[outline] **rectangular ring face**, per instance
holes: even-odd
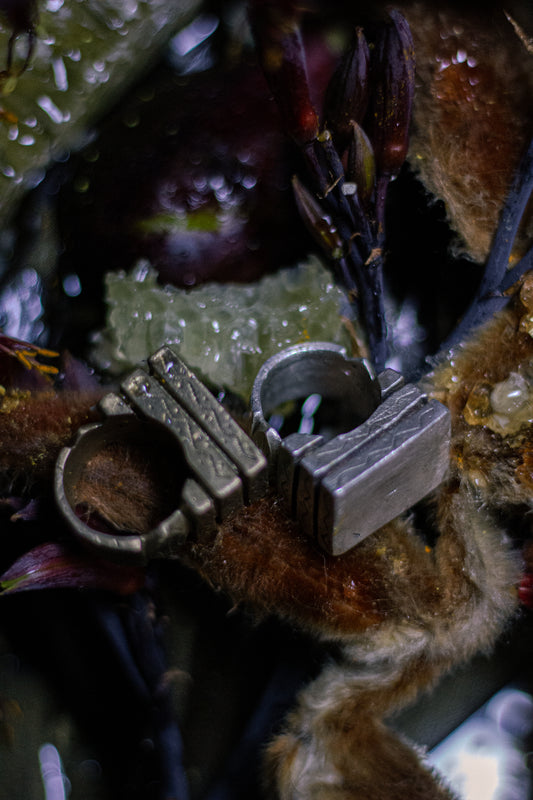
[[[243,504],[242,484],[235,466],[203,429],[162,387],[157,379],[138,369],[121,385],[121,389],[136,410],[144,417],[167,428],[169,433],[179,444],[191,476],[203,486],[214,500],[217,507],[218,515],[222,519]]]
[[[339,555],[416,503],[439,485],[447,470],[450,426],[448,411],[436,400],[423,403],[398,420],[397,424],[387,429],[382,435],[359,450],[356,457],[331,471],[322,481],[317,492],[316,536],[320,544],[330,553]]]
[[[265,456],[246,434],[238,424],[194,374],[187,368],[170,348],[162,348],[149,359],[149,365],[162,383],[164,387],[209,435],[237,467],[243,481],[248,502],[252,502],[265,494],[267,487],[267,464]]]
[[[319,519],[324,520],[328,518],[323,509],[319,508],[320,488],[330,475],[341,475],[353,482],[355,475],[369,469],[395,446],[395,432],[404,419],[427,401],[421,391],[412,384],[400,388],[384,401],[366,421],[351,431],[338,435],[303,458],[299,465],[297,515],[305,529],[314,532],[322,542],[323,537],[332,535],[333,525],[330,533],[326,535],[324,525]],[[336,503],[345,502],[341,487],[337,487],[333,494],[337,498]]]

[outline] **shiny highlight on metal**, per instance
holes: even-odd
[[[85,426],[80,429],[72,446],[62,449],[56,464],[55,495],[61,512],[77,537],[109,558],[130,563],[145,563],[153,558],[172,556],[190,535],[203,539],[215,534],[218,524],[242,506],[263,496],[267,489],[266,458],[217,400],[169,347],[163,347],[148,359],[148,370],[136,369],[121,385],[119,394],[109,393],[99,405],[106,418],[103,422]],[[78,483],[89,459],[112,442],[155,441],[162,439],[175,444],[178,452],[177,469],[185,470],[186,476],[174,512],[146,534],[108,534],[89,527],[76,513]]]
[[[444,406],[388,368],[376,377],[365,360],[348,358],[343,347],[329,343],[306,343],[289,348],[267,360],[258,373],[251,396],[251,439],[171,349],[164,346],[148,359],[147,368],[135,370],[121,385],[119,393],[110,393],[99,403],[106,420],[81,428],[72,446],[62,450],[56,464],[55,493],[60,510],[77,537],[107,557],[126,563],[144,563],[153,558],[174,556],[190,535],[201,541],[215,536],[218,525],[245,504],[259,500],[270,488],[286,501],[291,515],[325,551],[335,556],[343,553],[425,497],[443,480],[449,463],[450,415]],[[78,487],[88,460],[111,443],[150,443],[176,446],[176,508],[170,515],[146,534],[111,534],[92,529],[76,513]],[[317,394],[333,413],[333,429],[314,433],[291,433],[283,438],[267,419],[279,405],[307,398]]]
[[[292,515],[323,549],[334,555],[340,555],[423,498],[441,483],[448,467],[450,435],[450,416],[448,410],[436,400],[430,399],[413,384],[404,385],[402,375],[387,369],[375,378],[364,361],[347,358],[344,349],[328,343],[315,343],[293,347],[267,360],[258,374],[252,393],[252,436],[270,460],[270,477],[288,504]],[[276,405],[302,397],[315,392],[329,398],[341,399],[359,424],[327,441],[321,435],[294,433],[284,438],[268,424],[267,418]]]

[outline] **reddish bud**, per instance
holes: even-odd
[[[339,152],[343,152],[347,146],[351,135],[351,122],[361,122],[366,112],[369,96],[368,78],[370,57],[368,45],[361,28],[357,28],[351,44],[332,77],[327,87],[324,105],[325,124],[332,134],[335,144]]]
[[[521,579],[518,590],[518,596],[521,603],[526,607],[533,610],[533,573],[527,572]]]
[[[255,0],[249,6],[249,17],[256,46],[258,57],[271,91],[278,106],[286,132],[300,145],[313,141],[318,133],[318,118],[310,98],[305,56],[299,28],[300,14],[292,3],[275,2],[275,0]]]
[[[378,175],[393,177],[397,175],[407,155],[409,130],[414,92],[415,62],[413,41],[407,21],[398,11],[394,10],[390,14],[392,22],[383,28],[377,41],[372,65],[371,98],[367,128],[373,147]]]

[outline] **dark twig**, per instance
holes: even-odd
[[[480,287],[479,294],[483,296],[499,290],[506,273],[513,246],[522,217],[533,190],[533,137],[516,173],[504,206]]]
[[[263,796],[260,793],[262,757],[265,745],[281,729],[286,715],[294,705],[298,693],[317,673],[323,662],[323,656],[318,654],[312,642],[294,641],[289,640],[284,646],[243,732],[242,736],[226,765],[223,774],[207,795],[206,800],[248,800],[252,797]]]
[[[189,791],[183,763],[183,751],[181,734],[173,715],[168,685],[166,679],[166,664],[164,650],[157,624],[153,617],[150,602],[144,593],[139,592],[131,597],[125,615],[119,615],[117,609],[106,604],[99,607],[101,625],[108,635],[116,654],[119,658],[126,677],[134,688],[138,697],[150,711],[156,753],[159,761],[161,783],[160,800],[189,800]]]
[[[166,675],[167,667],[161,633],[153,618],[153,611],[146,595],[139,592],[131,597],[131,612],[126,619],[132,651],[151,696],[152,704],[152,716],[156,749],[159,758],[162,782],[161,800],[188,800],[189,795],[188,785],[183,766],[183,748],[181,735],[172,711],[170,693]]]
[[[357,310],[366,333],[371,358],[378,372],[384,367],[387,354],[383,285],[383,249],[385,238],[385,200],[390,181],[395,178],[406,156],[414,86],[414,56],[412,38],[406,21],[397,11],[391,12],[391,21],[381,29],[374,47],[374,57],[360,27],[356,30],[350,46],[332,77],[326,92],[322,130],[310,99],[304,52],[299,33],[299,12],[293,3],[280,0],[253,0],[250,5],[250,19],[259,58],[287,132],[301,149],[310,179],[311,193],[297,180],[293,182],[298,207],[306,224],[328,259],[336,279],[347,291],[350,302]],[[361,127],[365,115],[370,120],[368,136]]]
[[[509,261],[516,236],[524,211],[533,192],[533,137],[516,173],[501,214],[500,220],[480,284],[475,296],[464,316],[441,348],[441,352],[445,352],[462,340],[474,328],[484,323],[495,313],[505,307],[509,299],[504,293],[529,269],[533,266],[533,249],[528,252],[512,270],[508,270]]]
[[[512,269],[507,272],[501,284],[501,290],[506,291],[512,287],[525,273],[533,269],[533,247],[528,251]]]

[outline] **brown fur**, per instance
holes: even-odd
[[[301,693],[298,706],[288,719],[284,733],[273,742],[267,754],[267,782],[272,796],[283,800],[320,797],[332,800],[381,800],[385,798],[409,796],[421,800],[438,800],[455,797],[424,765],[417,754],[384,726],[381,718],[406,704],[420,691],[432,685],[443,671],[467,658],[480,649],[489,647],[512,614],[516,604],[515,584],[518,574],[518,563],[506,544],[504,534],[492,525],[472,497],[459,491],[444,492],[440,496],[442,532],[432,560],[437,592],[429,597],[416,596],[416,587],[401,585],[393,599],[398,603],[397,617],[363,633],[346,637],[341,659],[331,665]]]
[[[96,418],[93,407],[103,394],[102,390],[83,392],[68,391],[58,392],[51,389],[31,392],[18,390],[9,391],[0,396],[0,479],[9,486],[21,479],[27,484],[46,479],[51,475],[59,450],[69,442],[80,426]]]
[[[520,157],[531,133],[533,118],[531,95],[533,88],[533,57],[522,44],[502,8],[486,8],[481,5],[478,10],[443,8],[441,4],[405,4],[403,9],[413,32],[417,62],[417,79],[413,126],[409,159],[430,191],[445,202],[451,225],[460,236],[467,251],[474,260],[484,261],[487,256],[503,202]],[[524,244],[533,233],[533,207],[529,214],[529,230],[518,244],[516,255],[523,251]],[[462,50],[470,60],[457,61],[457,54]],[[533,14],[526,19],[533,26]]]
[[[531,504],[533,479],[530,467],[533,462],[533,425],[524,424],[517,432],[505,436],[499,435],[484,425],[469,425],[464,412],[472,394],[481,383],[490,389],[513,373],[523,374],[529,380],[529,365],[533,358],[533,338],[524,331],[522,319],[530,313],[517,290],[511,305],[481,329],[465,344],[456,348],[430,378],[430,391],[451,409],[453,428],[451,467],[456,478],[470,480],[492,508]],[[524,285],[531,280],[531,276],[525,276]]]
[[[507,441],[481,426],[468,426],[462,413],[472,387],[480,379],[496,383],[531,359],[531,342],[519,330],[524,307],[518,302],[451,358],[432,377],[432,391],[452,407],[454,440],[449,479],[434,496],[436,524],[440,534],[433,548],[429,548],[409,517],[396,519],[340,558],[327,557],[288,519],[282,506],[272,497],[243,510],[223,526],[212,543],[187,543],[181,557],[208,581],[260,615],[276,614],[328,644],[334,643],[337,656],[302,693],[282,732],[271,744],[266,754],[265,777],[270,797],[285,800],[378,800],[409,795],[416,800],[448,800],[454,796],[424,764],[420,755],[388,729],[382,720],[434,683],[444,671],[492,645],[516,610],[521,561],[510,547],[505,531],[492,520],[489,509],[516,501],[509,487],[517,483],[518,445],[528,441],[529,430]],[[87,398],[78,397],[78,405],[57,396],[40,394],[18,399],[43,427],[53,412],[57,418],[47,439],[47,466],[74,426],[75,408],[85,421],[89,413]],[[95,462],[92,477],[94,495],[108,491],[111,474],[106,466]],[[23,457],[40,472],[35,456],[44,450],[34,425],[31,454]],[[147,463],[130,452],[128,468],[145,480]],[[14,437],[17,403],[3,417],[4,428]],[[486,483],[480,486],[474,477],[481,462]],[[9,464],[13,468],[15,448],[13,439]],[[531,495],[524,485],[520,502]]]
[[[276,614],[327,644],[335,644],[336,656],[302,693],[282,732],[266,752],[265,776],[269,797],[281,800],[377,800],[408,795],[417,800],[448,800],[454,796],[424,764],[422,756],[388,729],[383,720],[436,682],[443,672],[481,650],[489,650],[516,610],[521,559],[510,546],[505,530],[493,521],[490,510],[531,501],[530,479],[521,481],[532,436],[530,425],[511,437],[498,436],[482,425],[468,425],[463,412],[471,391],[481,379],[491,385],[526,367],[533,354],[533,343],[519,324],[527,308],[517,298],[513,306],[445,361],[430,379],[432,392],[452,409],[453,433],[449,480],[434,495],[435,518],[439,536],[431,549],[409,517],[395,519],[346,555],[336,558],[325,556],[287,517],[277,499],[270,497],[240,512],[222,526],[213,542],[186,544],[181,557],[211,584],[261,615]],[[39,393],[14,399],[1,418],[12,453],[5,463],[14,466],[16,424],[25,424],[24,435],[30,438],[23,458],[39,475],[44,467],[37,455],[47,446],[45,466],[51,470],[51,461],[75,425],[75,409],[83,422],[90,413],[88,399],[79,397],[77,405],[66,397]],[[119,465],[94,463],[91,478],[93,496],[103,497],[124,466],[123,459]],[[151,489],[145,462],[133,451],[128,454],[128,468]],[[17,423],[21,403],[35,422]],[[118,454],[109,451],[110,462]]]
[[[464,410],[480,382],[491,388],[515,370],[530,380],[533,340],[519,325],[526,308],[518,301],[449,357],[430,378],[429,390],[452,410],[453,433],[449,478],[433,497],[438,538],[431,549],[410,517],[396,519],[339,559],[326,556],[288,519],[282,506],[271,497],[235,515],[210,543],[188,543],[181,557],[211,584],[261,615],[276,614],[335,649],[335,654],[319,676],[303,690],[281,733],[269,744],[265,759],[265,780],[269,798],[281,800],[449,800],[454,796],[424,764],[423,756],[387,728],[383,720],[433,684],[443,672],[481,650],[488,651],[516,612],[521,560],[493,513],[533,505],[533,424],[525,425],[511,435],[498,434],[482,423],[472,425]],[[403,7],[413,30],[417,55],[417,90],[410,158],[428,188],[445,202],[451,222],[473,259],[485,259],[508,186],[533,122],[530,96],[533,85],[533,62],[502,13],[474,15],[406,2]],[[59,448],[68,442],[78,426],[89,419],[95,396],[38,392],[12,394],[0,405],[0,474],[9,482],[22,475],[34,481],[49,478]],[[136,476],[145,488],[137,497],[140,509],[126,496],[114,525],[148,527],[160,502],[143,460],[132,455],[128,481]],[[111,502],[106,493],[122,468],[98,461],[90,478],[90,502],[104,515]],[[444,58],[451,62],[461,48],[476,60],[475,65],[462,59],[441,70]],[[527,236],[518,244],[517,257]]]
[[[212,584],[263,614],[274,612],[326,642],[336,642],[339,654],[301,694],[282,734],[271,743],[266,756],[266,782],[269,797],[284,800],[376,800],[407,796],[420,800],[442,800],[455,796],[424,764],[422,757],[385,727],[382,719],[411,701],[418,693],[432,686],[442,673],[492,645],[515,613],[522,560],[510,545],[506,532],[491,516],[491,509],[513,509],[532,502],[531,477],[525,466],[533,426],[525,424],[517,435],[502,436],[481,425],[468,425],[463,412],[471,392],[481,379],[491,386],[507,378],[510,372],[525,370],[533,356],[533,341],[520,326],[526,309],[517,296],[512,306],[446,359],[429,381],[432,392],[451,407],[453,432],[449,479],[435,495],[436,522],[439,533],[434,549],[430,549],[408,519],[397,519],[340,558],[324,557],[286,518],[274,501],[249,508],[222,528],[211,545],[192,545],[183,557]]]
[[[75,502],[84,515],[103,520],[114,529],[130,533],[146,533],[171,514],[176,506],[176,499],[181,490],[181,485],[176,476],[176,461],[161,447],[155,452],[153,446],[112,442],[89,459],[75,488]]]
[[[439,535],[433,548],[428,547],[410,518],[398,518],[340,558],[327,557],[288,519],[282,506],[272,497],[245,509],[221,527],[213,542],[189,544],[183,548],[182,559],[213,585],[261,615],[276,614],[326,643],[334,643],[337,655],[302,693],[281,734],[272,742],[266,754],[265,771],[269,797],[284,800],[379,800],[406,795],[418,800],[445,800],[453,796],[424,764],[419,754],[386,727],[383,720],[433,684],[443,672],[481,650],[488,650],[516,611],[521,559],[510,546],[505,530],[492,520],[491,511],[531,501],[531,474],[527,471],[533,439],[532,425],[507,438],[465,420],[464,409],[473,388],[481,379],[491,385],[505,379],[511,371],[523,371],[533,356],[533,342],[520,325],[527,307],[517,298],[513,306],[447,359],[430,379],[432,392],[452,409],[453,433],[449,480],[434,494],[435,517]],[[90,417],[90,398],[59,396],[51,392],[12,396],[0,418],[5,434],[4,471],[23,465],[37,476],[50,469],[59,446],[69,440],[75,426]],[[94,496],[106,496],[114,466],[96,463],[91,478]],[[127,468],[147,482],[146,463],[131,451]],[[145,488],[150,496],[150,479]]]

